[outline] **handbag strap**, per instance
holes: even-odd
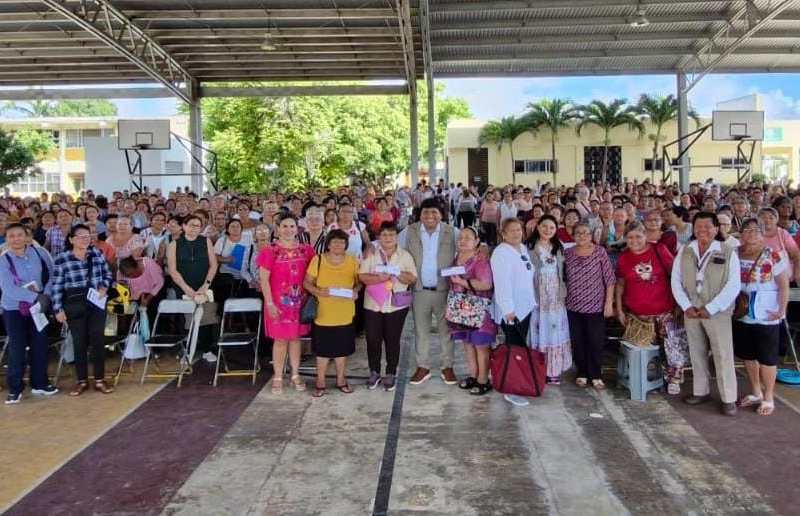
[[[41,275],[42,289],[49,282],[49,270],[46,263],[40,253],[33,246],[32,248],[40,261],[41,269]],[[9,264],[11,274],[16,286],[22,285],[22,281],[18,274],[16,267],[8,252],[6,252],[5,257]]]
[[[747,284],[748,283],[752,282],[753,277],[753,273],[757,268],[769,254],[769,248],[764,247],[759,255],[753,263],[747,272],[745,276],[748,280]]]

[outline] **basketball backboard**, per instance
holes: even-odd
[[[151,120],[126,119],[128,120],[118,120],[118,150],[169,150],[171,146],[170,129],[170,119],[165,119],[159,120],[155,119]]]
[[[764,138],[764,111],[738,111],[734,110],[728,111],[717,110],[712,112],[712,139],[716,141],[732,141],[749,140],[762,141]]]

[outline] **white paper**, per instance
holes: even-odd
[[[38,286],[38,283],[34,280],[22,285],[22,288],[24,288],[34,292],[40,292],[40,290]]]
[[[568,249],[573,247],[576,246],[576,243],[572,242],[567,242],[562,244],[564,249]]]
[[[778,291],[757,291],[753,308],[754,319],[760,321],[765,321],[769,320],[769,312],[774,312],[778,310]]]
[[[447,268],[441,270],[441,276],[446,277],[458,275],[462,275],[466,274],[465,266],[455,266]]]
[[[329,291],[330,296],[337,297],[352,299],[353,297],[353,290],[344,288],[330,288]]]
[[[35,325],[37,331],[40,332],[47,326],[49,322],[46,315],[40,312],[36,313],[32,313],[32,318]]]
[[[402,272],[398,266],[389,264],[390,265],[377,265],[375,268],[375,272],[381,274],[387,274],[395,276],[400,276],[398,275]]]
[[[89,288],[87,296],[87,299],[96,306],[104,311],[106,308],[106,304],[108,297],[107,295],[101,297],[99,291],[93,288]]]

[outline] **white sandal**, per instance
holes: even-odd
[[[749,394],[739,400],[738,405],[741,408],[743,408],[760,405],[763,402],[761,397],[751,394]]]
[[[772,414],[775,410],[775,406],[774,401],[768,401],[762,400],[757,410],[757,414],[761,416],[768,416]]]

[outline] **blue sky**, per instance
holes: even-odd
[[[523,112],[528,103],[543,97],[566,97],[580,104],[594,99],[609,100],[620,97],[633,101],[642,93],[657,94],[674,93],[676,86],[675,75],[645,75],[640,76],[585,77],[452,79],[444,80],[446,94],[466,98],[476,118],[489,119]],[[800,74],[764,74],[760,75],[707,75],[690,93],[690,104],[703,115],[710,115],[716,103],[756,92],[761,93],[767,119],[800,119]],[[168,116],[175,113],[177,103],[172,99],[149,99],[145,100],[116,100],[121,117]]]

